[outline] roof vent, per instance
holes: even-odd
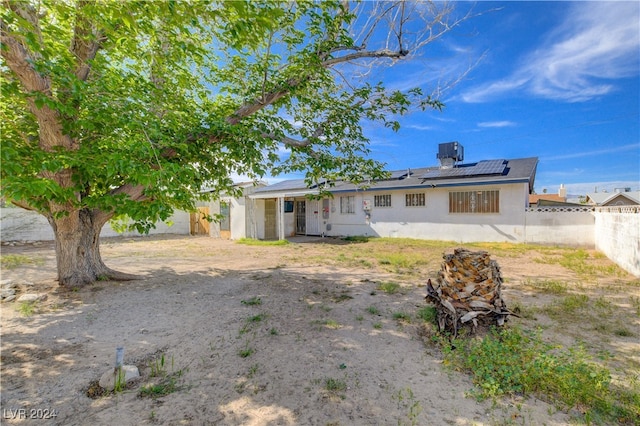
[[[614,188],[614,190],[616,193],[629,192],[631,191],[631,188],[629,187],[626,187],[622,188]]]
[[[564,185],[565,184],[561,184],[559,189],[558,192],[558,196],[566,200],[567,195],[567,191]]]
[[[439,144],[439,148],[438,152],[437,157],[440,161],[440,168],[451,168],[455,166],[456,162],[464,160],[464,148],[459,142],[455,141],[453,142],[443,143]]]

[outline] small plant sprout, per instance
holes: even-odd
[[[410,323],[411,321],[411,316],[408,314],[404,312],[396,312],[393,314],[393,318],[396,320],[400,322]]]
[[[34,301],[23,301],[25,302],[21,302],[18,308],[19,311],[23,316],[28,317],[32,316],[35,313],[36,309],[36,302]]]
[[[372,315],[379,315],[380,313],[380,312],[378,308],[372,305],[366,309],[368,313],[369,313]]]
[[[395,294],[400,292],[401,291],[401,287],[398,283],[392,282],[382,282],[377,286],[377,290],[384,292],[388,294]]]
[[[240,302],[244,305],[250,306],[261,305],[262,303],[262,301],[260,297],[255,297],[255,296],[249,299],[243,300]]]
[[[124,390],[126,386],[125,372],[121,366],[115,368],[114,371],[115,380],[114,385],[114,392],[120,392]]]
[[[250,347],[249,346],[249,342],[247,341],[244,348],[243,348],[238,351],[238,355],[242,358],[246,358],[252,355],[255,351],[256,350]]]

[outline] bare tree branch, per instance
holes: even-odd
[[[328,59],[322,62],[323,67],[327,68],[337,64],[343,63],[359,59],[368,58],[380,58],[399,59],[407,55],[408,51],[401,50],[399,51],[395,51],[388,49],[379,49],[381,50],[369,51],[360,51],[339,57],[335,58]]]
[[[249,103],[246,103],[226,119],[227,123],[236,125],[239,121],[276,102],[290,93],[292,89],[297,87],[304,82],[311,78],[309,75],[304,77],[288,80],[285,86],[280,89],[264,94],[261,98]],[[368,58],[384,58],[399,59],[406,56],[407,52],[396,52],[385,49],[375,51],[362,51],[339,57],[328,59],[321,63],[323,68],[329,68],[335,65],[357,59]]]
[[[358,63],[362,59],[383,59],[398,60],[413,54],[426,45],[433,42],[470,17],[470,12],[461,18],[448,23],[447,18],[453,9],[447,2],[435,3],[430,1],[411,4],[411,9],[407,10],[407,5],[403,0],[391,3],[383,2],[375,3],[364,29],[360,34],[361,40],[355,39],[355,45],[351,46],[344,45],[334,46],[326,51],[317,53],[322,67],[335,69],[336,65],[347,63]],[[245,103],[226,119],[227,123],[232,125],[285,97],[302,84],[312,78],[311,74],[289,80],[283,85],[267,93],[263,93],[261,97]],[[386,21],[388,37],[394,36],[395,42],[388,42],[386,46],[378,49],[367,49],[366,46],[372,36]],[[425,23],[418,35],[409,44],[406,38],[407,34],[406,25],[413,18]],[[340,52],[350,52],[339,56],[331,56]],[[358,13],[365,13],[363,6]],[[327,34],[327,40],[331,39],[332,34]]]
[[[398,2],[375,2],[373,11],[370,13],[369,17],[362,27],[363,31],[356,38],[359,42],[358,44],[364,48],[365,48],[371,37],[381,21],[398,5]],[[366,3],[362,2],[355,9],[362,8]],[[377,11],[383,9],[379,12]]]

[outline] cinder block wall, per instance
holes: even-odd
[[[54,240],[54,234],[47,220],[41,215],[35,212],[26,210],[19,208],[6,208],[0,208],[0,239],[3,241],[50,241]],[[162,222],[156,224],[156,229],[150,230],[149,235],[164,234],[172,234],[189,235],[190,231],[190,224],[189,213],[177,210],[169,220],[172,226]],[[108,223],[102,228],[101,237],[131,236],[141,236],[136,232],[127,232],[120,234],[113,230]]]
[[[617,264],[634,275],[640,277],[640,206],[622,206],[620,207],[609,207],[597,208],[595,214],[595,222],[594,231],[596,248]]]
[[[581,246],[591,248],[595,248],[594,230],[595,220],[593,207],[548,207],[544,208],[530,208],[525,211],[524,243],[559,245],[564,246]]]

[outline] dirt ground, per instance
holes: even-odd
[[[127,282],[98,282],[79,291],[64,291],[55,282],[55,258],[52,243],[2,248],[2,255],[27,255],[33,262],[2,271],[2,282],[15,284],[19,295],[27,292],[48,295],[29,312],[16,301],[1,304],[1,388],[2,424],[117,425],[163,424],[168,425],[492,425],[496,424],[561,425],[570,423],[570,414],[534,398],[478,402],[466,394],[473,387],[469,376],[444,369],[440,352],[421,337],[418,321],[398,322],[393,313],[406,312],[413,316],[424,303],[426,276],[400,275],[367,263],[336,261],[336,256],[348,257],[357,245],[346,247],[341,239],[299,239],[286,246],[252,246],[204,237],[157,237],[104,239],[100,250],[107,265],[117,270],[143,275],[144,279]],[[534,295],[526,282],[538,278],[576,281],[574,273],[558,265],[542,265],[523,255],[495,256],[505,278],[504,296],[508,306],[545,303],[544,296]],[[138,366],[142,377],[121,392],[98,397],[95,382],[114,365],[116,347],[125,347],[124,363]],[[640,351],[637,334],[593,343],[621,356],[637,358]],[[403,283],[402,293],[388,294],[375,289],[385,279]],[[635,280],[632,276],[600,279],[600,286]],[[590,334],[564,330],[567,345]],[[424,274],[435,276],[442,250]],[[640,286],[634,286],[635,293],[624,297],[640,297]],[[153,396],[140,396],[144,389]]]

